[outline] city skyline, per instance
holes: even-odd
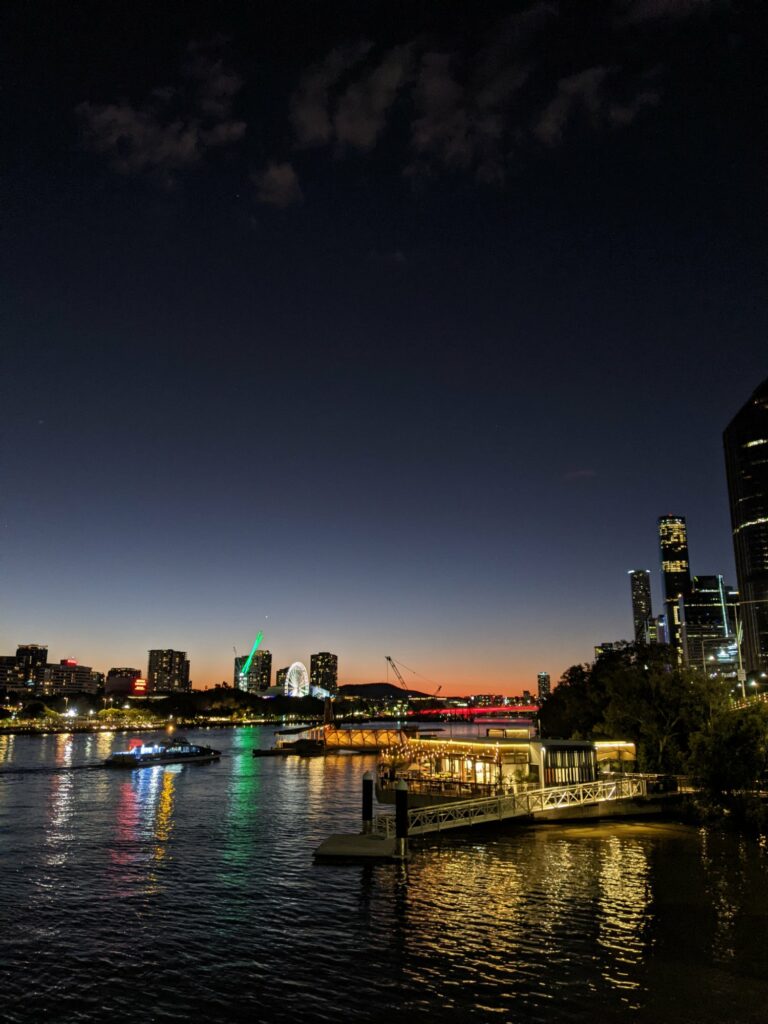
[[[449,674],[440,674],[440,685],[445,685],[444,695],[449,696],[486,692],[490,688],[500,688],[510,694],[521,692],[532,687],[533,680],[528,674],[522,675],[520,669],[510,671],[488,676],[480,680],[465,677],[466,681],[457,680]],[[223,657],[209,654],[198,659],[193,663],[203,665],[200,672],[190,671],[194,689],[203,689],[224,683],[230,685],[225,670],[218,676],[216,667],[223,662]],[[688,526],[688,515],[675,516],[663,515],[656,517],[659,531],[670,528],[674,531],[678,522],[682,531],[681,542],[685,557],[685,566],[681,573],[688,579],[688,586],[692,575],[689,561]],[[651,591],[651,604],[666,609],[670,604],[662,560],[661,568],[655,573],[649,570],[636,570],[629,574],[648,573]],[[377,675],[374,667],[366,674],[364,669],[358,669],[356,675],[354,667],[350,672],[344,671],[344,658],[342,654],[342,670],[339,675],[339,685],[382,681],[388,678],[386,661],[383,670]],[[628,620],[628,625],[614,633],[619,639],[634,640],[635,609],[631,593],[623,614],[619,613],[618,618]],[[592,652],[597,642],[597,635],[607,636],[611,627],[602,625],[579,646]],[[87,656],[74,659],[80,664],[87,663],[99,671],[105,672],[110,668],[119,663],[120,659],[107,657],[108,665],[96,667],[99,659],[93,658],[89,660]],[[571,665],[592,660],[592,655],[587,653],[583,657],[570,661],[555,673],[553,684],[556,686],[561,674]],[[714,572],[696,575],[700,577],[735,574],[733,548],[731,542],[730,557],[724,556],[729,564],[728,573]],[[424,672],[424,666],[420,666],[407,681],[414,689],[418,689],[419,677],[427,678],[430,666]],[[295,649],[298,645],[289,643],[282,649],[294,652],[287,655],[281,653],[276,662],[285,661],[287,666],[296,660]],[[357,664],[374,666],[376,660],[375,656],[364,656]],[[550,648],[545,648],[543,660],[547,660],[549,651],[557,649],[558,644],[554,641]],[[298,660],[304,660],[309,665],[310,657],[300,656]],[[658,549],[659,537],[658,531],[655,537],[655,544]],[[264,616],[263,625],[269,624],[269,616]],[[537,677],[541,674],[539,668],[532,673]],[[269,656],[271,665],[272,655],[270,651],[265,651]],[[47,643],[49,649],[55,645]],[[753,388],[750,394],[758,389]],[[64,657],[72,657],[71,653]],[[189,657],[190,665],[193,659]],[[14,643],[13,647],[20,646]],[[451,662],[455,660],[452,655]]]
[[[79,9],[39,17],[31,4],[17,9],[0,44],[8,68],[4,229],[0,291],[4,312],[2,569],[1,644],[46,642],[53,655],[96,666],[131,665],[148,648],[186,650],[196,686],[232,679],[231,647],[246,652],[260,629],[278,667],[325,649],[339,653],[340,682],[381,681],[387,652],[454,692],[530,689],[544,665],[554,680],[606,638],[633,636],[625,569],[659,564],[653,524],[665,511],[686,514],[698,573],[735,579],[721,433],[766,374],[764,175],[762,14],[748,4],[502,4],[349,5],[342,17],[323,16],[312,4],[279,8],[189,0],[183,20],[160,4],[138,19],[128,6],[98,19]],[[652,606],[663,608],[656,577]]]

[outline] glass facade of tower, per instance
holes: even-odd
[[[652,616],[651,585],[650,574],[649,570],[633,570],[629,572],[631,587],[634,638],[636,643],[650,643],[650,631]]]
[[[740,596],[739,614],[743,628],[743,652],[744,666],[748,672],[768,671],[768,378],[757,389],[724,431],[724,444],[738,588]]]
[[[658,521],[661,560],[662,584],[668,641],[675,651],[679,662],[684,659],[682,629],[680,619],[680,597],[684,598],[690,590],[690,576],[686,522],[683,516],[661,516]]]
[[[334,654],[327,652],[320,652],[310,656],[310,684],[313,688],[318,687],[326,691],[330,694],[335,694],[338,689],[338,657]]]

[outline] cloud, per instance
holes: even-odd
[[[551,147],[561,143],[567,124],[579,110],[588,117],[593,129],[605,124],[612,126],[626,125],[632,122],[644,107],[655,105],[659,99],[659,93],[647,83],[650,75],[645,76],[647,82],[626,101],[614,99],[612,80],[618,69],[596,66],[559,80],[555,95],[540,115],[533,128],[533,133],[540,142]]]
[[[302,78],[290,102],[290,117],[298,146],[322,145],[330,141],[333,135],[333,126],[329,107],[331,100],[331,91],[348,71],[360,62],[371,49],[371,44],[363,40],[353,45],[338,47],[331,51],[322,63],[309,70]]]
[[[680,20],[712,8],[712,0],[623,0],[620,5],[623,9],[620,16],[620,20],[627,24],[664,19]]]
[[[336,142],[343,146],[366,150],[374,146],[385,125],[388,114],[399,92],[408,80],[412,58],[410,44],[396,47],[386,53],[374,68],[361,66],[372,49],[371,43],[362,41],[357,44],[332,50],[323,61],[303,76],[290,102],[290,117],[298,147],[323,145]]]
[[[487,64],[469,87],[460,84],[454,72],[456,57],[445,53],[426,53],[422,59],[416,84],[414,100],[417,115],[411,124],[411,144],[418,158],[439,163],[450,169],[462,170],[473,169],[478,178],[487,182],[500,181],[504,175],[500,143],[507,126],[507,108],[513,96],[524,84],[528,76],[527,68],[511,63],[489,71]]]
[[[264,172],[253,176],[253,180],[257,187],[257,198],[259,202],[283,208],[303,200],[303,195],[296,172],[291,164],[286,162],[282,163],[271,162]]]
[[[393,49],[386,54],[379,65],[365,77],[350,84],[346,91],[339,99],[333,121],[336,139],[339,143],[365,150],[373,147],[384,127],[387,115],[399,91],[409,77],[411,61],[411,46],[401,46]]]
[[[198,162],[208,150],[233,144],[242,138],[246,129],[245,122],[230,117],[233,101],[243,84],[239,76],[225,68],[221,60],[213,60],[191,46],[191,58],[185,70],[185,80],[182,87],[166,86],[154,89],[143,103],[135,105],[124,100],[103,104],[83,102],[76,107],[84,144],[90,150],[104,157],[108,165],[118,173],[127,175],[149,173],[157,174],[167,183],[172,182],[174,173]]]
[[[381,138],[396,109],[408,116],[410,154],[403,157],[403,173],[416,179],[447,170],[471,175],[478,181],[501,186],[513,165],[562,143],[567,129],[578,119],[592,129],[630,125],[644,109],[658,103],[660,95],[651,75],[633,76],[619,63],[600,63],[563,74],[562,65],[572,51],[573,21],[555,0],[541,0],[492,23],[481,38],[456,39],[443,49],[422,35],[375,57],[371,42],[335,48],[302,76],[289,104],[295,146],[334,146],[338,155],[349,149],[370,151]],[[629,17],[651,17],[654,11],[679,16],[708,0],[614,0]],[[610,26],[616,11],[615,5],[605,18]]]
[[[78,106],[77,113],[81,120],[83,136],[86,147],[105,156],[112,169],[123,174],[131,174],[160,168],[169,172],[196,162],[200,155],[197,125],[179,120],[162,123],[152,111],[137,109],[126,103],[99,105],[84,102]]]

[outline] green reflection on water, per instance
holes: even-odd
[[[218,873],[219,879],[229,885],[245,885],[245,874],[244,869],[250,860],[254,823],[260,812],[261,775],[263,766],[261,760],[252,756],[252,749],[260,745],[262,730],[259,726],[234,730],[233,745],[230,762],[229,784],[227,790],[227,807],[224,825],[224,839],[222,850],[223,869]]]

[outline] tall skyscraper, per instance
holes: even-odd
[[[651,638],[649,634],[652,614],[650,570],[632,570],[628,572],[630,577],[634,635],[635,643],[649,643]]]
[[[661,561],[663,598],[664,602],[668,641],[675,651],[679,662],[683,662],[683,643],[680,620],[680,597],[684,598],[690,590],[690,576],[686,522],[683,516],[661,516],[658,521]]]
[[[168,649],[149,650],[149,659],[147,676],[148,692],[169,692],[188,691],[190,687],[190,666],[185,652]]]
[[[234,687],[250,693],[263,692],[271,686],[272,656],[269,650],[256,650],[251,657],[247,673],[243,671],[249,660],[248,656],[239,656],[234,659]]]
[[[739,614],[743,628],[743,656],[745,669],[750,672],[768,670],[768,377],[756,390],[735,416],[724,432],[725,456],[739,599]]]
[[[319,687],[331,694],[335,694],[338,689],[338,659],[336,655],[328,652],[320,652],[310,656],[310,687]]]
[[[551,692],[550,674],[546,672],[541,672],[537,674],[538,694],[539,701],[543,701]]]

